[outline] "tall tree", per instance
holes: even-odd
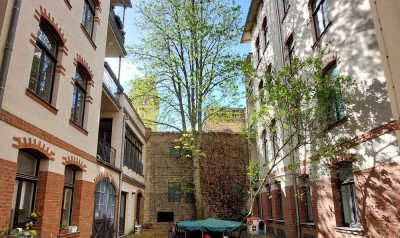
[[[139,17],[136,22],[143,35],[140,44],[131,48],[135,61],[142,64],[145,75],[155,79],[160,104],[159,115],[156,122],[164,128],[190,133],[190,140],[186,134],[182,141],[185,147],[192,149],[193,156],[196,209],[198,218],[204,218],[204,206],[201,192],[200,175],[200,152],[203,124],[207,118],[203,115],[206,108],[220,108],[228,106],[235,106],[239,101],[240,96],[238,86],[242,82],[240,72],[242,61],[239,55],[232,50],[239,44],[240,29],[239,25],[241,16],[240,7],[236,5],[234,0],[160,0],[158,1],[143,1],[138,5]],[[145,93],[147,88],[142,88]]]

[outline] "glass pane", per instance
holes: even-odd
[[[57,42],[53,36],[49,33],[47,29],[46,29],[41,26],[38,31],[38,35],[37,37],[40,42],[54,55],[56,55],[57,49]]]
[[[51,89],[52,85],[53,75],[55,64],[55,62],[50,58],[46,55],[45,56],[41,66],[42,71],[38,84],[39,82],[37,93],[41,98],[48,102],[50,101]]]
[[[26,175],[37,176],[37,172],[38,160],[36,159],[28,153],[23,151],[19,151],[17,163],[17,173]]]
[[[16,205],[18,205],[19,212],[18,217],[18,226],[23,228],[26,222],[26,215],[31,211],[34,193],[34,182],[20,181],[22,184],[21,188],[20,203]]]
[[[64,225],[69,226],[70,224],[71,209],[72,205],[73,194],[73,190],[69,188],[65,188],[64,193],[64,200],[62,212],[62,224],[60,225]]]
[[[13,224],[14,219],[15,215],[16,202],[18,189],[19,181],[20,180],[16,180],[14,186],[13,198],[12,202],[11,213],[10,224]]]
[[[65,184],[73,185],[74,183],[74,179],[75,171],[71,168],[67,166],[65,168]]]
[[[108,201],[107,214],[107,218],[112,218],[114,217],[115,203],[116,202],[115,195],[110,194],[108,197]]]
[[[93,21],[94,17],[94,13],[88,8],[87,7],[87,12],[85,18],[85,28],[87,32],[91,37],[92,35]]]
[[[95,208],[95,219],[99,219],[103,217],[103,211],[102,207],[104,206],[96,205]]]
[[[30,76],[29,85],[29,89],[35,92],[36,91],[37,83],[38,78],[40,73],[40,61],[42,54],[42,50],[36,46],[35,49],[33,56],[32,66]]]
[[[77,98],[75,115],[76,121],[75,121],[78,125],[82,126],[83,124],[84,105],[85,103],[85,94],[79,89],[78,88],[77,93],[78,93]]]
[[[352,182],[353,180],[353,173],[352,164],[350,163],[343,165],[338,169],[338,178],[341,183],[345,183]]]
[[[87,80],[85,75],[78,67],[77,70],[75,74],[75,81],[80,84],[82,88],[86,89],[86,80]]]
[[[351,210],[352,204],[352,200],[351,196],[350,185],[342,185],[341,188],[342,210],[343,208],[344,222],[347,224],[351,224],[352,222],[352,208]]]
[[[82,16],[82,24],[85,26],[86,13],[88,10],[87,11],[88,7],[88,5],[85,0]]]

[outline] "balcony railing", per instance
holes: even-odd
[[[111,68],[107,62],[105,62],[104,65],[105,70],[104,68],[103,84],[107,89],[111,95],[115,98],[116,94],[122,93],[124,89],[123,88],[120,84],[117,78]]]
[[[109,144],[102,139],[100,138],[98,138],[97,153],[97,160],[110,165],[114,167],[116,166],[115,164],[116,150]]]
[[[110,23],[112,28],[115,33],[116,37],[122,48],[124,47],[125,37],[125,33],[123,29],[123,24],[119,16],[116,15],[113,9],[113,7],[110,7],[109,20]]]

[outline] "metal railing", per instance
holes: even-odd
[[[115,161],[116,154],[116,150],[109,144],[102,139],[100,138],[98,138],[97,151],[97,160],[102,161],[100,162],[106,163],[114,167],[116,166]]]
[[[110,7],[109,20],[110,24],[114,31],[117,39],[121,46],[122,47],[124,46],[125,38],[125,33],[123,29],[123,24],[119,16],[116,15],[112,7]]]
[[[103,84],[108,90],[110,94],[112,94],[114,97],[115,99],[115,95],[120,93],[123,92],[124,89],[123,88],[120,84],[117,78],[111,68],[107,62],[104,62],[104,67]]]

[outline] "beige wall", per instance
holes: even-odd
[[[365,0],[357,0],[353,1],[328,1],[329,7],[329,19],[333,23],[322,38],[321,43],[330,42],[330,55],[337,55],[337,68],[341,74],[351,75],[356,84],[355,92],[348,92],[344,89],[347,113],[352,112],[347,121],[327,133],[328,140],[333,140],[333,144],[338,143],[338,139],[343,136],[350,138],[362,135],[375,128],[392,120],[393,103],[389,103],[394,100],[394,92],[389,99],[384,70],[384,65],[381,59],[378,44],[381,40],[375,35],[372,11],[369,1]],[[306,1],[298,0],[291,0],[288,13],[283,21],[277,18],[276,1],[264,1],[264,5],[259,11],[252,32],[251,44],[253,55],[255,55],[255,40],[259,34],[262,57],[260,63],[253,56],[252,65],[258,69],[260,77],[268,64],[272,64],[272,69],[279,70],[283,64],[282,59],[281,46],[287,39],[290,34],[294,33],[295,56],[306,57],[313,54],[313,46],[315,42],[313,23],[310,19],[311,14]],[[381,163],[399,161],[399,153],[394,133],[390,133],[356,147],[352,151],[363,162],[359,168],[369,168]],[[270,41],[266,49],[264,47],[264,40],[261,27],[265,15],[267,16]],[[387,30],[393,33],[386,38],[392,41],[393,48],[400,44],[399,40],[394,43],[400,33],[396,30]],[[258,96],[258,85],[261,78],[256,78],[252,80],[253,95]],[[382,1],[378,1],[378,5],[385,5],[381,11],[392,6],[398,6],[398,3]],[[261,137],[257,141],[257,155],[261,158],[263,157]],[[386,21],[400,19],[395,10],[391,10],[392,15],[387,17]],[[282,36],[280,36],[278,27],[282,21]],[[263,128],[260,124],[257,129],[260,136]],[[259,101],[255,101],[255,108],[259,108]],[[307,154],[302,157],[307,158],[311,155]],[[394,56],[393,65],[397,62]],[[320,141],[321,145],[327,142]],[[247,105],[252,107],[252,102]]]
[[[386,83],[389,94],[391,107],[393,115],[393,119],[400,119],[400,66],[399,68],[400,62],[400,17],[399,13],[400,9],[400,2],[396,1],[390,1],[380,0],[374,1],[370,0],[371,10],[378,42],[380,52],[386,79]],[[398,132],[398,137],[400,140],[400,135]]]

